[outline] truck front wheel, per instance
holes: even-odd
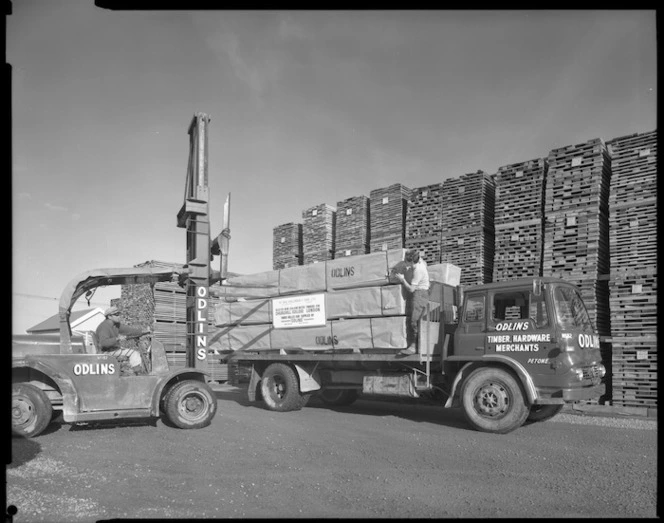
[[[461,400],[466,418],[472,427],[479,431],[504,434],[510,432],[523,425],[529,413],[529,409],[525,401],[521,386],[511,374],[504,370],[496,368],[480,368],[472,372],[465,381],[461,391]]]
[[[527,420],[529,422],[538,422],[545,421],[554,417],[563,409],[563,405],[533,405],[530,410]]]
[[[188,429],[203,428],[210,424],[217,410],[217,401],[211,389],[207,384],[194,380],[186,380],[175,385],[168,392],[165,398],[165,410],[168,420],[179,428]]]
[[[317,394],[323,403],[332,406],[346,406],[350,405],[356,401],[358,397],[358,391],[351,389],[323,389]]]
[[[48,426],[51,421],[53,412],[51,403],[46,394],[42,390],[35,386],[23,383],[13,384],[12,391],[12,427],[13,433],[24,437],[31,438],[37,436]]]
[[[263,400],[270,410],[277,411],[292,411],[301,409],[307,402],[310,395],[304,395],[300,393],[298,379],[295,372],[290,366],[280,363],[273,363],[267,367],[261,378],[260,387],[260,392]]]

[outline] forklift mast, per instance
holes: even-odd
[[[211,284],[225,278],[229,236],[228,223],[228,215],[229,199],[225,207],[224,220],[224,229],[212,242],[210,232],[208,172],[207,150],[208,146],[207,129],[210,117],[203,113],[196,113],[189,127],[190,145],[188,166],[183,205],[177,215],[177,226],[186,229],[187,257],[186,304],[186,331],[187,335],[186,358],[186,366],[207,372],[208,334],[208,311],[210,295],[209,290]],[[211,262],[214,254],[222,254],[221,269],[218,273],[211,270]]]

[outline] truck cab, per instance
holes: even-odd
[[[455,375],[455,387],[462,382],[467,383],[470,374],[481,366],[488,365],[501,372],[506,372],[517,378],[531,408],[531,418],[549,417],[559,411],[565,403],[600,397],[604,392],[604,385],[601,381],[606,372],[601,360],[599,336],[595,332],[586,308],[577,288],[564,280],[544,277],[514,280],[471,287],[464,291],[457,326],[447,325],[453,333],[453,341],[444,364],[446,373]],[[471,402],[478,416],[477,423],[482,417],[495,420],[493,403],[502,404],[513,401],[502,386],[486,384],[465,400]],[[464,397],[461,393],[458,399],[463,403]]]

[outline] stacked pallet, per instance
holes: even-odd
[[[610,220],[611,272],[608,282],[610,293],[612,360],[612,401],[614,405],[637,407],[657,407],[657,202],[655,197],[657,180],[657,132],[653,131],[621,137],[611,140],[608,145],[612,156],[612,180],[609,200],[611,212]]]
[[[335,241],[335,257],[362,255],[368,253],[369,249],[369,236],[370,210],[369,199],[363,195],[350,198],[337,202]]]
[[[500,167],[496,176],[495,213],[495,248],[493,282],[542,275],[542,262],[544,238],[544,219],[543,210],[546,178],[548,167],[547,159],[535,159]]]
[[[369,251],[374,252],[396,248],[405,248],[405,223],[409,199],[411,195],[411,189],[399,183],[386,187],[372,190],[369,197],[370,209],[370,242]]]
[[[440,263],[442,252],[442,225],[443,221],[442,204],[442,182],[421,187],[412,190],[406,216],[406,249],[417,249],[428,264]]]
[[[554,149],[549,153],[548,160],[549,167],[545,187],[545,231],[543,265],[543,275],[563,278],[577,284],[597,332],[602,336],[610,336],[610,326],[608,284],[598,276],[608,273],[610,268],[608,211],[611,174],[611,158],[604,142],[598,138],[580,144]]]
[[[298,223],[287,223],[273,227],[273,269],[277,269],[299,265],[301,265],[303,260],[303,241],[302,224]]]
[[[320,262],[334,258],[335,245],[336,217],[336,208],[324,203],[309,208],[302,211],[303,224],[302,229],[303,253],[303,264],[308,264]]]
[[[461,284],[468,285],[491,283],[493,275],[494,247],[495,232],[494,221],[495,199],[495,178],[481,170],[454,178],[447,179],[443,182],[442,195],[443,218],[442,225],[442,248],[441,261],[462,267]]]

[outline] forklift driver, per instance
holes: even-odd
[[[117,357],[124,356],[128,358],[131,369],[136,375],[142,375],[146,374],[140,353],[134,349],[124,349],[120,347],[119,342],[127,339],[127,335],[132,336],[138,336],[151,333],[148,331],[143,331],[141,328],[120,324],[120,310],[113,305],[104,312],[106,319],[96,328],[96,333],[101,351]]]

